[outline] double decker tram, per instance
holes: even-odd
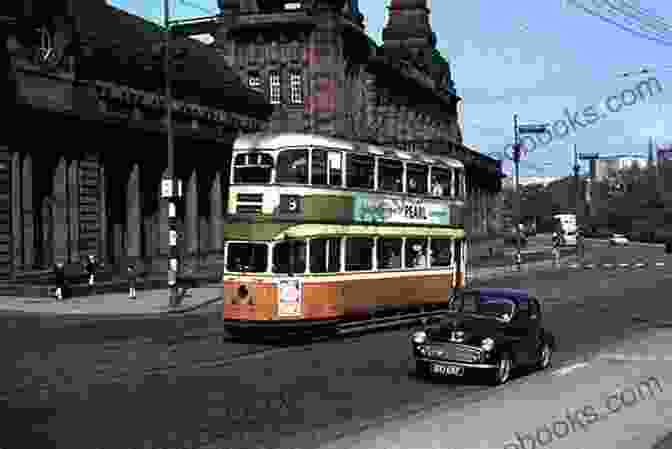
[[[224,231],[225,241],[223,287],[223,315],[225,326],[234,333],[256,328],[279,329],[336,324],[354,320],[366,320],[383,314],[427,310],[446,305],[452,289],[464,287],[467,252],[463,220],[465,184],[463,163],[452,159],[308,134],[245,134],[234,141],[230,180],[228,210]]]

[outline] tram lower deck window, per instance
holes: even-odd
[[[369,238],[348,238],[346,241],[346,271],[364,271],[371,270],[373,266],[372,262],[373,250],[373,239]]]
[[[268,252],[267,245],[260,243],[229,243],[227,249],[227,271],[234,272],[267,272]]]
[[[401,268],[402,239],[398,238],[380,238],[378,241],[378,261],[380,269],[397,269]]]
[[[278,243],[273,247],[273,264],[272,269],[273,273],[282,273],[286,274],[293,273],[305,273],[306,269],[306,241],[287,241]]]
[[[405,259],[407,268],[416,268],[418,269],[427,267],[427,239],[413,239],[409,238],[406,242],[406,250]]]
[[[434,237],[431,241],[431,252],[432,256],[431,261],[431,267],[446,267],[451,265],[452,261],[452,241],[449,239],[434,239]]]
[[[340,271],[340,239],[336,238],[327,239],[323,238],[319,238],[310,240],[310,273],[335,273]]]

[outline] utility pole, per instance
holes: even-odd
[[[168,237],[169,253],[168,277],[169,295],[169,302],[172,307],[177,306],[180,301],[177,290],[177,279],[179,271],[179,254],[177,244],[177,200],[181,192],[174,173],[174,142],[172,116],[171,65],[170,43],[171,39],[170,4],[169,0],[164,0],[164,31],[163,54],[163,67],[165,87],[166,128],[167,142],[167,169],[166,178],[162,183],[162,197],[167,201],[168,211],[169,239]]]
[[[514,145],[513,150],[515,185],[515,214],[516,236],[516,265],[518,270],[520,270],[521,260],[521,231],[520,227],[521,223],[521,196],[519,180],[520,148],[518,129],[518,118],[517,114],[514,114]]]
[[[583,259],[583,238],[580,224],[584,223],[583,216],[581,209],[582,200],[581,202],[579,173],[580,169],[579,161],[576,144],[574,144],[574,163],[573,167],[575,187],[575,211],[577,227],[577,250],[579,258]]]

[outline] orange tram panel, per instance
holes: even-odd
[[[465,283],[464,274],[446,271],[428,270],[426,271],[359,273],[342,273],[330,275],[305,275],[282,279],[299,280],[301,286],[298,304],[291,313],[281,313],[280,289],[276,282],[279,278],[249,274],[233,274],[224,276],[223,287],[223,318],[226,324],[279,324],[293,322],[301,322],[318,324],[331,321],[366,319],[371,317],[372,311],[388,308],[396,309],[421,305],[447,303],[452,286],[464,287]]]

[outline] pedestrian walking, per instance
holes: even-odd
[[[57,300],[63,300],[64,296],[65,285],[65,281],[64,264],[60,262],[57,262],[54,268],[55,279],[56,283],[55,296]]]
[[[553,236],[553,253],[554,263],[556,267],[559,266],[560,258],[560,245],[561,241],[560,236],[556,231]]]
[[[131,263],[127,268],[127,275],[129,290],[129,299],[136,299],[136,284],[137,274],[134,267]]]
[[[88,275],[88,282],[89,292],[92,293],[95,285],[95,277],[97,269],[97,264],[94,255],[89,255],[88,261],[86,265],[86,271]]]

